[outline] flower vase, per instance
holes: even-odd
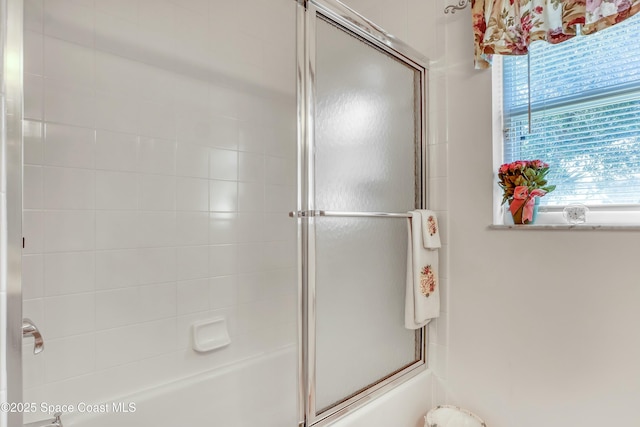
[[[514,224],[519,225],[531,225],[535,223],[537,216],[540,201],[538,196],[534,196],[534,202],[533,213],[531,221],[523,219],[523,213],[525,205],[524,204],[514,213],[509,210],[512,216]]]

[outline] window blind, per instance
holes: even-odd
[[[623,22],[592,35],[580,36],[556,45],[540,42],[532,43],[530,51],[530,70],[526,56],[504,56],[503,62],[504,162],[525,159],[541,159],[551,166],[547,181],[557,186],[555,191],[542,198],[540,203],[550,205],[562,205],[576,202],[591,205],[640,204],[640,13]],[[529,97],[530,101],[531,119],[529,123]]]

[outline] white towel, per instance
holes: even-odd
[[[425,249],[423,238],[423,211],[416,210],[410,212],[412,217],[408,219],[408,247],[405,301],[405,327],[409,329],[417,329],[426,325],[431,319],[439,316],[440,308],[438,270],[438,249]]]
[[[441,247],[439,228],[436,213],[430,210],[419,210],[422,220],[423,242],[424,247],[430,249],[434,249]]]

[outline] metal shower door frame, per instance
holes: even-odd
[[[322,426],[335,421],[418,374],[426,369],[426,354],[427,332],[425,327],[416,331],[416,361],[356,394],[319,413],[316,404],[316,300],[315,225],[317,216],[323,216],[315,205],[315,167],[314,163],[315,121],[316,48],[315,44],[316,20],[321,17],[415,70],[419,75],[419,84],[416,88],[416,106],[419,130],[416,157],[417,186],[416,191],[416,208],[426,208],[427,124],[427,88],[428,60],[421,54],[343,4],[336,0],[296,0],[298,4],[297,24],[298,162],[297,176],[298,180],[297,212],[291,216],[296,217],[298,233],[298,338],[299,342],[298,361],[298,415],[299,427]],[[396,216],[387,214],[382,216]]]
[[[5,346],[6,363],[0,376],[6,374],[7,402],[22,402],[23,396],[22,371],[22,241],[22,192],[23,184],[22,169],[23,137],[22,133],[23,121],[23,0],[5,0],[0,15],[0,20],[7,25],[2,25],[0,41],[3,45],[3,57],[1,63],[3,68],[4,92],[5,97],[0,108],[0,120],[4,120],[4,134],[0,138],[4,138],[5,149],[6,221],[6,236],[2,236],[5,251],[3,264],[0,268],[0,273],[6,282],[6,313],[0,314],[5,317],[0,323],[3,327],[2,335]],[[8,427],[23,427],[23,414],[19,411],[7,411],[6,418]]]

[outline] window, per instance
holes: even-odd
[[[541,199],[541,205],[549,211],[571,203],[581,203],[596,209],[605,208],[609,210],[640,209],[640,13],[613,27],[588,36],[579,36],[563,43],[552,45],[545,42],[532,43],[530,56],[502,56],[503,162],[525,159],[541,159],[550,164],[549,183],[558,185],[556,190]]]

